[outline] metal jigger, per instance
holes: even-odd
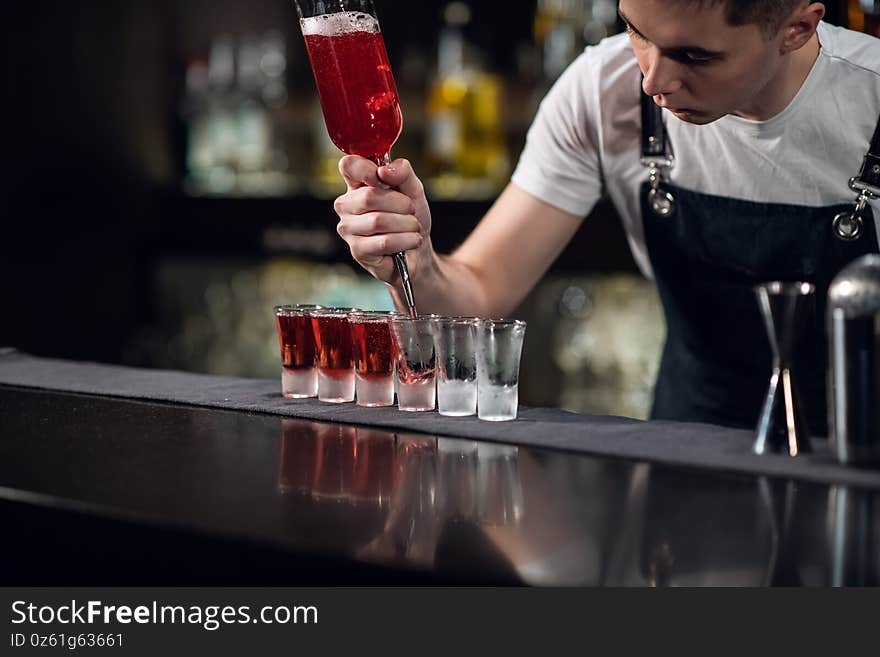
[[[815,293],[815,286],[808,283],[793,283],[773,282],[757,286],[755,290],[773,353],[773,371],[757,430],[757,435],[753,451],[758,454],[787,452],[791,457],[811,451],[808,429],[803,416],[792,373],[798,329],[808,321]]]

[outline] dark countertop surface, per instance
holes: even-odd
[[[875,494],[856,488],[714,473],[552,451],[228,411],[0,386],[0,512],[5,530],[0,546],[0,585],[311,585],[443,583],[568,585],[876,585],[880,552]]]

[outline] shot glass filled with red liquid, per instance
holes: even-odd
[[[353,347],[349,315],[357,309],[330,308],[321,308],[310,312],[317,352],[318,388],[317,394],[320,401],[335,403],[353,402],[355,398],[355,377]]]
[[[375,10],[371,0],[334,0],[329,2],[313,0],[296,0],[301,25],[329,136],[335,145],[346,153],[362,156],[380,164],[389,162],[389,152],[402,130],[402,115],[398,94]]]
[[[348,317],[351,327],[355,365],[357,402],[358,406],[373,407],[393,406],[394,401],[394,362],[390,320],[396,314],[391,312],[354,312]]]
[[[310,313],[319,306],[297,305],[295,306],[277,306],[275,310],[282,364],[282,393],[285,397],[297,399],[315,397],[317,393],[316,348]]]

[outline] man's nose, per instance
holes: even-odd
[[[680,78],[680,66],[675,62],[665,57],[655,48],[648,56],[647,68],[644,72],[643,87],[644,92],[651,96],[674,94],[683,86]]]

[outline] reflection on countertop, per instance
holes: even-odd
[[[147,584],[170,577],[188,584],[279,584],[356,582],[364,569],[374,568],[371,583],[413,581],[580,586],[652,586],[877,585],[880,566],[876,493],[854,488],[747,476],[733,476],[545,450],[260,415],[4,387],[0,386],[0,510],[5,526],[14,528],[0,544],[0,563],[15,564],[14,572],[0,565],[0,582],[32,580],[47,572],[83,583]],[[65,531],[65,551],[55,549],[61,528]],[[222,546],[234,541],[233,563]]]

